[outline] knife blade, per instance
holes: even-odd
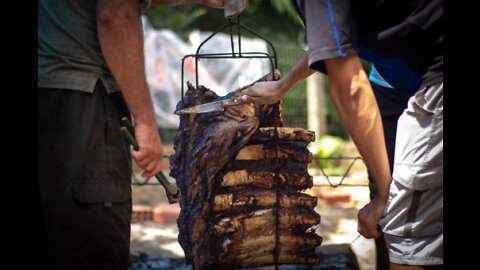
[[[219,100],[207,103],[201,104],[187,108],[176,110],[174,113],[178,115],[181,114],[205,113],[211,112],[224,111],[226,107],[230,106],[239,105],[244,103],[241,97],[234,97],[236,98],[231,98],[227,99]]]

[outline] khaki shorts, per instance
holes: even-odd
[[[379,222],[384,232],[391,263],[414,265],[428,265],[443,264],[443,83],[419,91],[409,99],[408,105],[398,122],[395,151],[395,157],[392,183],[390,187],[389,196],[385,209],[384,218]]]
[[[412,265],[428,265],[443,264],[443,186],[423,191],[410,189],[393,180],[390,189],[389,199],[385,208],[385,217],[379,222],[382,228],[389,253],[389,258],[392,263]]]
[[[406,187],[417,190],[424,190],[436,187],[443,186],[443,84],[421,89],[413,96],[408,101],[407,107],[399,118],[397,128],[393,174],[393,179],[401,183]]]

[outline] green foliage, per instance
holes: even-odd
[[[301,19],[298,15],[296,10],[291,0],[277,0],[273,1],[270,1],[271,5],[275,8],[278,13],[284,15],[288,16],[292,21],[296,21],[301,27],[303,25],[303,21]]]
[[[295,43],[299,32],[303,30],[303,25],[291,1],[287,0],[272,0],[268,1],[260,0],[248,0],[246,9],[240,16],[241,23],[257,32],[261,35],[270,40],[280,42]],[[223,10],[211,8],[204,5],[184,5],[186,6],[169,7],[151,6],[146,13],[147,18],[154,28],[167,28],[176,32],[184,38],[193,30],[208,31],[215,31],[228,22],[224,16]],[[248,32],[243,35],[249,36]]]
[[[331,161],[327,158],[337,157],[340,153],[343,147],[344,142],[342,138],[336,136],[328,135],[324,135],[313,145],[308,148],[316,157],[321,158],[320,162],[320,166],[324,168],[330,167],[330,163]]]
[[[318,157],[323,158],[328,158],[337,156],[340,152],[342,148],[343,144],[343,142],[342,138],[334,136],[328,135],[324,135],[319,139],[318,144],[318,150],[316,154]]]
[[[339,175],[347,169],[339,163],[338,160],[330,159],[331,158],[339,157],[342,151],[344,144],[344,140],[340,137],[329,135],[324,135],[314,144],[309,147],[309,151],[319,159],[312,165],[321,167],[328,175]]]

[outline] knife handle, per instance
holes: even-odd
[[[222,100],[222,104],[224,107],[236,105],[242,104],[244,103],[242,99],[240,98],[242,97],[236,97],[238,98],[234,98]]]

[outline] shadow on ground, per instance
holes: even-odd
[[[328,269],[335,270],[360,270],[359,266],[355,256],[349,245],[344,244],[340,245],[331,245],[323,246],[317,249],[318,254],[322,259],[320,263],[316,265],[282,265],[277,269],[284,270],[324,270]],[[184,258],[170,258],[150,256],[147,254],[142,254],[132,257],[132,264],[128,270],[144,270],[148,269],[155,270],[192,270],[191,266],[185,264]],[[242,268],[245,270],[272,270],[276,268],[273,266],[268,266],[266,267],[262,267]]]

